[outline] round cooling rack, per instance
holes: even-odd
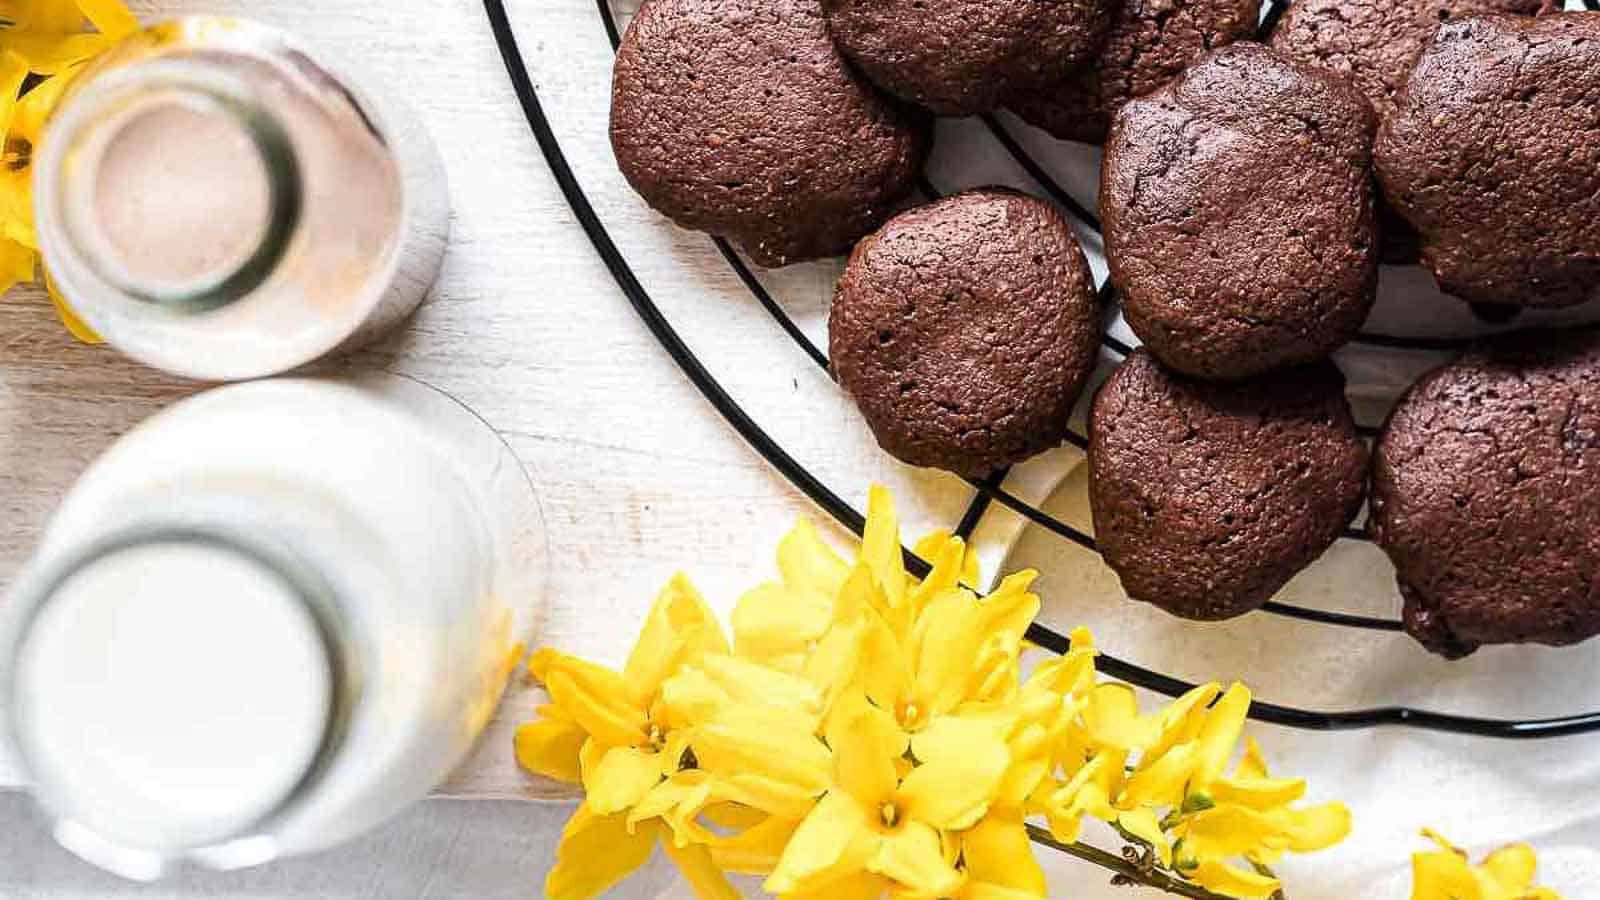
[[[825,478],[806,466],[746,408],[684,338],[679,322],[647,288],[640,272],[674,264],[671,258],[625,250],[607,223],[626,213],[620,201],[587,192],[574,163],[601,154],[611,164],[603,123],[562,139],[548,110],[550,96],[567,76],[586,76],[557,58],[544,84],[530,74],[528,53],[559,57],[543,37],[518,34],[504,0],[484,0],[485,9],[509,76],[536,141],[576,219],[644,324],[710,404],[767,462],[841,524],[860,534],[864,519]],[[1399,312],[1387,321],[1379,313],[1339,360],[1352,380],[1352,398],[1369,437],[1388,402],[1409,381],[1483,333],[1510,326],[1478,321],[1454,300],[1430,307],[1413,299],[1422,292],[1436,292],[1416,268],[1384,272],[1407,298],[1390,305]],[[941,123],[935,156],[919,188],[925,199],[1001,178],[985,176],[1001,167],[1022,173],[1024,186],[1056,203],[1073,220],[1102,280],[1103,264],[1098,260],[1099,222],[1091,210],[1092,183],[1074,184],[1039,152],[1049,139],[1001,115]],[[1448,713],[1406,705],[1381,705],[1334,711],[1256,701],[1249,712],[1257,720],[1301,729],[1333,731],[1392,726],[1501,738],[1549,738],[1600,730],[1600,711],[1536,718],[1506,718]],[[1000,510],[1079,550],[1093,552],[1094,538],[1066,516],[1048,510],[1039,491],[1014,489],[1015,473],[1000,472],[987,479],[966,481],[973,494],[952,530],[967,537]],[[827,355],[770,286],[724,239],[700,237],[711,242],[735,279],[798,351],[792,364],[828,371]],[[1270,602],[1262,614],[1328,628],[1381,633],[1401,632],[1401,623],[1391,615],[1338,611],[1298,603]],[[608,0],[583,0],[584,6],[562,7],[550,29],[593,29],[614,50],[620,39],[620,19]],[[1174,697],[1194,686],[1189,681],[1102,652],[1098,665],[1106,675]],[[1103,337],[1107,368],[1131,351],[1137,339],[1115,318]],[[1027,637],[1045,650],[1064,653],[1069,641],[1059,632],[1036,622]],[[1260,30],[1265,37],[1288,6],[1286,0],[1266,0]],[[1066,450],[1081,452],[1086,443],[1080,414]],[[1371,543],[1363,527],[1348,528],[1343,543]],[[1100,291],[1105,309],[1116,310],[1115,290],[1105,281]],[[918,574],[927,572],[927,564],[907,551],[907,565]],[[1416,308],[1426,306],[1429,328],[1418,327]],[[1536,320],[1574,323],[1566,313]],[[1587,8],[1600,9],[1600,0],[1583,0]],[[704,303],[727,302],[708,295]],[[1067,476],[1069,465],[1050,484]],[[1438,329],[1440,315],[1451,319]]]

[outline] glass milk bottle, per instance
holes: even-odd
[[[229,869],[324,847],[368,829],[425,795],[462,761],[491,717],[524,642],[532,641],[541,609],[546,536],[531,483],[511,451],[482,420],[444,394],[409,379],[379,375],[356,380],[278,379],[221,387],[179,403],[122,437],[72,488],[5,603],[0,685],[11,749],[62,844],[90,861],[131,878],[154,879],[179,859]]]
[[[166,22],[134,35],[91,64],[74,82],[52,116],[35,159],[35,206],[38,241],[53,282],[83,320],[113,346],[147,365],[208,381],[272,375],[368,341],[404,319],[422,300],[437,276],[448,239],[448,200],[444,171],[433,142],[403,106],[360,91],[330,69],[322,55],[276,29],[244,21],[194,16]]]

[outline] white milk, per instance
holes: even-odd
[[[288,378],[215,389],[175,405],[128,434],[90,468],[65,499],[8,602],[6,694],[13,744],[62,843],[92,861],[131,877],[156,878],[177,858],[228,868],[324,847],[368,829],[427,793],[463,759],[495,708],[518,642],[530,639],[541,603],[545,537],[531,485],[516,459],[488,426],[452,399],[409,379],[381,375],[358,382]]]
[[[160,24],[123,42],[96,61],[73,83],[48,125],[35,161],[35,207],[41,252],[58,288],[82,318],[114,347],[149,365],[194,378],[225,380],[272,375],[366,342],[399,323],[419,305],[437,276],[448,239],[449,215],[445,174],[434,144],[402,103],[357,90],[316,51],[290,36],[262,25],[230,19],[191,17]]]

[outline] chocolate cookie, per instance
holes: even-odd
[[[1407,631],[1431,651],[1455,659],[1484,644],[1522,642],[1567,645],[1600,633],[1600,432],[1600,334],[1529,332],[1494,342],[1424,376],[1404,396],[1389,418],[1375,452],[1371,516],[1375,538],[1396,566]]]
[[[1006,89],[1036,87],[1052,84],[1091,60],[1111,23],[1114,0],[822,0],[835,42],[868,77],[889,93],[944,115],[965,115],[993,110]]]
[[[905,462],[980,477],[1061,443],[1068,419],[1098,355],[1099,319],[1090,269],[1070,227],[1047,203],[1006,189],[985,188],[961,193],[898,215],[856,246],[834,297],[829,325],[832,368],[886,451]]]
[[[1259,607],[1334,542],[1361,506],[1368,457],[1343,393],[1344,378],[1330,362],[1317,363],[1242,382],[1228,384],[1195,380],[1166,369],[1142,349],[1131,355],[1104,385],[1093,403],[1089,447],[1089,491],[1098,547],[1131,598],[1152,603],[1179,617],[1207,620],[1231,618]]]
[[[1182,372],[1204,378],[1237,379],[1325,357],[1355,334],[1372,306],[1377,280],[1376,227],[1369,151],[1376,122],[1370,105],[1350,84],[1328,72],[1286,60],[1259,44],[1244,42],[1214,52],[1157,91],[1126,103],[1116,115],[1105,149],[1100,197],[1108,261],[1130,325],[1158,359]]]
[[[1098,144],[1105,139],[1113,114],[1128,100],[1156,90],[1209,51],[1252,36],[1261,10],[1259,0],[1124,0],[1097,58],[1082,73],[1038,89],[1010,91],[1002,102],[1028,122],[1064,139]]]
[[[848,66],[829,39],[819,0],[646,0],[625,34],[614,65],[610,135],[616,159],[627,180],[650,205],[682,226],[737,241],[760,265],[773,266],[842,253],[881,222],[913,187],[931,144],[931,122],[876,91]]]
[[[1271,36],[1270,47],[1286,56],[1336,71],[1351,80],[1373,105],[1381,122],[1394,114],[1398,95],[1419,55],[1443,22],[1475,15],[1498,13],[1532,15],[1544,9],[1550,0],[1298,0],[1290,4]],[[1408,223],[1385,205],[1380,210],[1383,258],[1387,263],[1408,264],[1417,261],[1420,239]]]
[[[1492,16],[1446,22],[1420,58],[1378,136],[1374,155],[1386,198],[1421,234],[1423,263],[1434,272],[1443,290],[1472,302],[1529,307],[1560,307],[1584,302],[1600,293],[1600,88],[1600,13],[1559,13],[1536,18]]]
[[[1472,16],[1503,13],[1532,16],[1546,7],[1548,0],[1297,0],[1290,4],[1271,35],[1270,46],[1283,55],[1339,72],[1351,80],[1373,105],[1381,122],[1391,117],[1398,107],[1398,96],[1420,54],[1444,22]]]

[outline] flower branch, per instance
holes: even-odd
[[[1306,783],[1269,775],[1259,747],[1242,734],[1251,698],[1244,685],[1201,684],[1156,713],[1141,713],[1132,687],[1099,679],[1091,634],[1078,628],[1064,655],[1024,660],[1024,634],[1041,607],[1028,571],[1009,576],[984,598],[963,585],[978,583],[975,560],[960,539],[940,532],[916,544],[915,553],[932,564],[920,580],[907,574],[893,506],[886,491],[872,490],[861,548],[853,561],[841,558],[803,522],[778,547],[779,579],[748,591],[733,610],[731,641],[690,582],[679,575],[661,594],[621,672],[548,649],[534,655],[528,668],[552,699],[516,736],[517,758],[528,771],[583,784],[587,797],[565,831],[545,890],[558,900],[592,897],[624,878],[659,846],[674,858],[700,897],[736,898],[726,873],[761,874],[768,892],[797,899],[914,896],[971,900],[1046,896],[1045,877],[1033,850],[1036,838],[1107,867],[1116,877],[1196,898],[1275,896],[1281,885],[1266,867],[1286,853],[1316,851],[1344,839],[1350,815],[1340,803],[1299,808]],[[1141,851],[1128,860],[1076,843],[1084,818],[1104,820]]]

